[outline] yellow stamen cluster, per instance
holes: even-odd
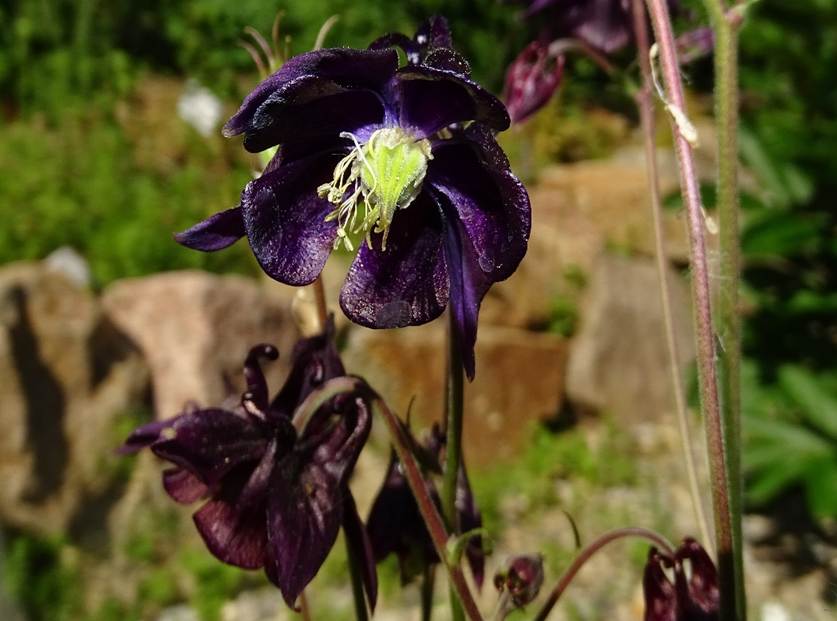
[[[372,248],[371,233],[382,233],[382,250],[386,249],[387,235],[396,210],[407,208],[420,191],[427,167],[427,161],[432,158],[429,141],[425,139],[417,140],[400,128],[383,128],[374,132],[367,143],[361,146],[355,136],[345,131],[340,137],[351,139],[354,145],[350,152],[336,165],[331,182],[321,185],[318,189],[318,195],[335,205],[335,209],[326,216],[327,221],[336,220],[338,237],[335,241],[335,250],[341,243],[350,251],[355,250],[349,235],[364,233],[367,245]],[[361,207],[364,212],[359,216]]]

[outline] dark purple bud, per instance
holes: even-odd
[[[671,571],[674,566],[673,560],[666,555],[660,553],[656,548],[652,547],[649,552],[648,558],[645,568],[643,580],[643,587],[645,602],[645,621],[678,621],[682,618],[679,613],[677,597],[675,587],[666,574],[667,570]]]
[[[494,578],[494,585],[500,592],[508,591],[514,608],[520,608],[525,606],[536,598],[544,581],[543,558],[539,555],[522,555],[513,558],[509,561],[507,570],[496,574]]]
[[[539,41],[534,41],[528,45],[508,68],[505,83],[505,101],[512,123],[520,123],[528,118],[547,103],[560,84],[564,65],[564,56],[555,57],[550,52],[549,46]]]

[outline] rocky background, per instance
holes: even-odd
[[[242,389],[241,363],[248,348],[258,342],[275,342],[283,356],[269,370],[273,387],[281,382],[296,329],[297,291],[264,279],[183,270],[115,281],[100,291],[91,291],[84,259],[66,248],[41,261],[0,266],[0,551],[4,557],[0,617],[6,621],[143,619],[165,621],[261,621],[292,618],[262,576],[221,566],[204,550],[192,529],[188,511],[169,502],[159,486],[160,467],[150,455],[120,458],[113,452],[131,429],[147,419],[174,415],[186,402],[217,403]],[[512,552],[543,551],[552,583],[573,554],[572,515],[585,541],[606,529],[629,524],[654,527],[672,538],[696,534],[673,415],[643,161],[636,138],[624,129],[623,145],[609,158],[543,169],[532,189],[534,228],[529,252],[517,274],[491,291],[481,310],[476,381],[466,387],[466,454],[495,547],[489,573]],[[777,621],[833,620],[837,586],[837,555],[818,529],[811,528],[791,500],[775,511],[747,517],[745,525],[750,600],[754,619]],[[351,372],[363,375],[403,414],[411,403],[418,427],[437,419],[444,378],[444,320],[400,331],[371,331],[346,323],[335,306],[344,359]],[[646,546],[626,544],[590,563],[554,614],[554,619],[640,619],[640,577]],[[676,330],[684,369],[693,362],[684,226],[679,211],[668,210],[665,221]],[[351,605],[341,545],[309,590],[316,619],[351,619]],[[376,428],[352,483],[364,513],[380,483],[388,453],[384,431]],[[418,620],[418,589],[399,590],[393,562],[381,566],[382,600],[376,619]],[[347,265],[336,255],[323,274],[333,303]],[[677,187],[671,152],[661,149],[666,192]],[[483,608],[490,611],[494,598],[489,585],[482,593]],[[713,170],[709,150],[703,150],[702,168]],[[444,588],[439,587],[440,619],[444,618]],[[694,419],[696,444],[703,437]]]

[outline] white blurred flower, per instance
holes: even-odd
[[[219,124],[223,113],[221,101],[207,88],[190,79],[186,85],[185,90],[178,101],[177,110],[179,117],[195,129],[200,134],[207,137],[215,131]]]

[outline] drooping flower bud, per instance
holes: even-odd
[[[548,45],[540,41],[532,41],[517,57],[508,68],[505,83],[505,101],[512,123],[520,123],[528,118],[547,103],[560,84],[563,72],[564,62],[564,55],[555,56],[551,53]]]
[[[514,557],[509,561],[505,572],[498,572],[494,578],[494,586],[501,592],[508,591],[512,608],[521,608],[536,599],[544,580],[543,558],[539,555],[522,555]]]

